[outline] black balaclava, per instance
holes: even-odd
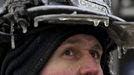
[[[105,30],[99,27],[87,26],[53,26],[51,28],[51,26],[47,28],[37,29],[35,29],[33,33],[29,32],[31,33],[27,34],[22,38],[18,40],[17,41],[16,48],[10,51],[7,55],[2,65],[1,74],[2,75],[38,75],[41,70],[49,60],[50,58],[53,54],[57,47],[65,40],[71,36],[76,34],[80,34],[80,33],[92,35],[96,37],[98,39],[105,51],[103,52],[106,52],[105,47],[106,46],[109,39],[107,36],[109,36],[108,35]]]

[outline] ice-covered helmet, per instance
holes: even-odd
[[[127,29],[131,29],[128,27],[131,27],[133,23],[128,23],[124,20],[116,16],[112,15],[111,6],[111,0],[7,0],[7,1],[0,14],[0,37],[2,40],[0,43],[1,44],[6,44],[10,42],[11,44],[11,49],[15,50],[14,49],[15,47],[15,43],[19,41],[18,40],[28,33],[34,32],[34,30],[51,26],[67,26],[67,25],[75,27],[80,26],[90,26],[94,28],[98,28],[103,30],[108,36],[108,39],[104,40],[107,42],[106,48],[108,51],[106,52],[109,52],[113,50],[113,49],[117,49],[119,53],[119,59],[121,55],[121,53],[126,51],[126,49],[134,47],[132,41],[130,44],[130,41],[134,40],[132,34],[127,31]],[[100,31],[96,29],[95,31]],[[104,62],[107,63],[108,66],[108,62]],[[102,34],[104,33],[99,33]]]

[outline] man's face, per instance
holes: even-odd
[[[42,70],[40,74],[41,75],[103,75],[102,69],[100,65],[101,57],[103,52],[102,47],[101,45],[95,37],[91,35],[82,34],[79,34],[72,36],[64,41],[56,50],[54,54],[51,58],[47,64]]]

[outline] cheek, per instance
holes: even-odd
[[[65,66],[60,66],[62,65],[58,66],[58,65],[54,67],[47,66],[42,70],[40,75],[77,75],[78,73],[78,71],[76,67],[71,67],[67,66],[69,67]]]
[[[104,75],[103,72],[102,68],[101,67],[100,65],[99,67],[99,74],[97,75]]]

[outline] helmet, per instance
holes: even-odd
[[[8,45],[10,45],[11,42],[11,50],[15,50],[17,47],[15,49],[16,44],[19,40],[27,35],[29,35],[43,29],[43,30],[48,28],[55,27],[71,26],[74,28],[78,26],[91,26],[92,29],[92,27],[98,28],[94,31],[99,31],[101,28],[103,31],[99,33],[105,36],[105,32],[108,36],[108,40],[106,39],[105,41],[109,44],[105,47],[108,51],[109,52],[115,49],[117,49],[119,55],[119,59],[123,51],[125,53],[128,48],[132,48],[134,47],[131,41],[131,44],[130,41],[134,40],[133,37],[133,32],[128,32],[129,27],[132,27],[133,23],[129,23],[122,19],[116,16],[112,15],[111,8],[111,0],[7,0],[7,1],[4,7],[3,6],[3,10],[0,15],[1,16],[0,21],[0,38],[1,38],[4,40],[0,41],[0,43]],[[5,67],[6,63],[1,70],[4,71],[6,66]],[[8,50],[4,47],[4,48],[2,46],[2,49],[4,49]],[[109,62],[105,62],[105,63],[109,64]],[[8,60],[9,60],[8,56],[7,59]],[[99,30],[96,30],[98,29],[99,27]],[[128,39],[132,38],[131,39],[131,40]]]
[[[112,32],[112,35],[116,35],[116,32],[110,27],[114,25],[109,25],[115,21],[124,22],[126,21],[122,19],[113,15],[112,16],[111,7],[111,0],[73,0],[7,0],[7,1],[4,8],[3,7],[3,12],[1,12],[2,18],[1,16],[1,31],[7,33],[1,33],[7,35],[11,35],[15,33],[15,31],[22,30],[23,33],[26,33],[28,29],[28,28],[32,29],[32,27],[38,27],[38,24],[43,21],[49,23],[65,23],[63,24],[70,23],[75,23],[79,22],[82,24],[95,23],[92,25],[97,26],[99,26],[100,23],[105,23],[101,25],[107,30],[108,28],[112,29],[115,33],[115,34],[110,30],[108,30],[109,33]],[[119,39],[114,42],[122,42]],[[12,42],[14,38],[12,35]],[[12,43],[12,48],[14,48],[14,46]],[[4,30],[2,30],[3,27]],[[9,33],[11,34],[8,34]]]

